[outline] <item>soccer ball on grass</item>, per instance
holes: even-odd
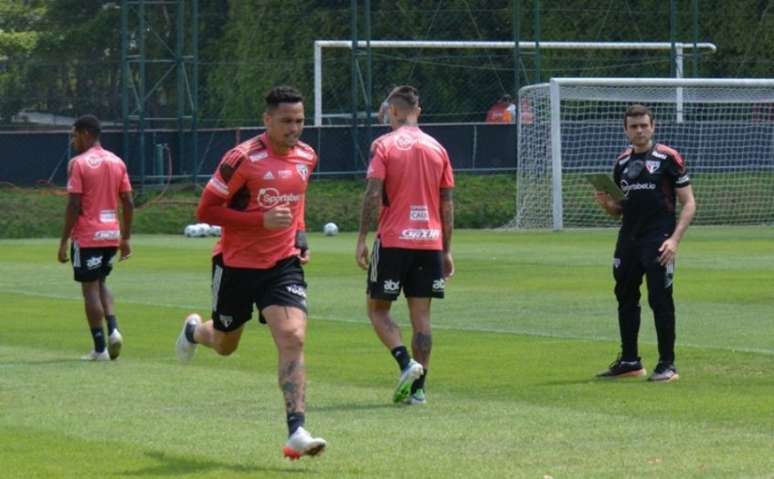
[[[210,224],[202,223],[187,225],[184,230],[184,236],[189,237],[203,237],[207,235],[210,228]]]
[[[323,229],[323,233],[327,236],[333,236],[337,234],[339,230],[338,226],[334,223],[333,222],[329,222],[324,225]]]

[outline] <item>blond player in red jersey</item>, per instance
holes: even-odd
[[[378,336],[398,363],[400,375],[393,397],[394,403],[425,404],[425,380],[429,365],[432,342],[430,312],[432,298],[443,298],[446,281],[455,273],[451,249],[451,240],[453,228],[453,174],[447,152],[434,138],[421,131],[417,125],[420,112],[418,92],[413,86],[398,86],[388,96],[388,114],[393,131],[378,138],[372,144],[367,186],[362,207],[359,232],[355,254],[358,265],[368,271],[367,294],[368,315]],[[399,297],[402,288],[406,296],[412,328],[412,359],[402,341],[400,329],[390,316],[391,303]],[[370,260],[366,242],[370,224],[378,213],[380,219]]]
[[[303,96],[293,87],[279,86],[269,91],[265,98],[266,110],[263,116],[266,131],[227,152],[203,192],[197,212],[200,221],[222,226],[219,255],[216,247],[212,280],[213,308],[211,319],[203,323],[198,314],[188,315],[177,341],[177,355],[183,361],[191,360],[197,344],[206,346],[225,356],[237,350],[245,323],[251,319],[254,304],[267,323],[278,351],[278,377],[286,408],[289,436],[282,453],[290,459],[316,455],[324,450],[327,441],[312,436],[305,428],[305,384],[304,343],[307,317],[306,284],[302,267],[311,258],[305,237],[304,210],[305,194],[310,174],[318,162],[314,149],[299,141],[304,125]]]
[[[99,121],[94,115],[85,115],[75,121],[71,134],[71,143],[79,155],[70,160],[68,167],[68,202],[65,214],[65,222],[58,252],[58,260],[63,263],[68,261],[68,240],[71,239],[70,251],[75,281],[80,282],[85,305],[86,315],[94,343],[94,349],[80,359],[92,361],[115,359],[119,356],[123,342],[114,311],[114,298],[105,281],[111,271],[116,250],[120,248],[120,261],[131,256],[130,238],[134,207],[131,186],[125,165],[119,157],[101,147],[99,139],[101,130]],[[108,324],[108,335],[107,348],[103,327],[103,317]],[[119,222],[117,206],[120,197],[123,222]]]

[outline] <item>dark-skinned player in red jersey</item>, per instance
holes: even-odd
[[[68,202],[65,214],[65,220],[58,253],[58,261],[68,262],[67,247],[69,239],[74,278],[81,286],[87,319],[95,348],[80,359],[88,361],[103,361],[117,359],[122,349],[123,337],[119,331],[114,309],[114,297],[107,283],[107,277],[112,271],[115,253],[120,250],[119,262],[128,258],[132,255],[130,240],[134,207],[130,182],[124,162],[110,151],[103,149],[100,142],[101,126],[99,120],[93,115],[84,115],[75,121],[71,135],[72,146],[80,153],[68,163]],[[102,323],[107,322],[108,332],[107,345]],[[121,204],[121,214],[117,213],[119,200]]]
[[[661,144],[655,144],[652,139],[655,129],[654,116],[646,106],[636,104],[629,107],[624,114],[625,132],[631,144],[616,160],[613,173],[615,182],[625,194],[624,200],[615,201],[606,193],[596,192],[595,200],[611,215],[622,218],[613,264],[621,343],[621,355],[597,377],[612,378],[643,376],[647,374],[638,353],[638,336],[640,324],[640,286],[644,275],[647,281],[648,301],[654,315],[658,344],[659,359],[654,371],[648,380],[654,382],[668,382],[679,378],[675,365],[675,309],[673,297],[674,267],[678,246],[695,214],[696,204],[684,160],[676,150]],[[676,200],[683,207],[676,219]]]
[[[266,108],[263,118],[266,131],[227,152],[203,192],[197,212],[198,220],[222,226],[220,255],[215,254],[212,278],[213,304],[211,319],[203,323],[198,313],[187,316],[177,342],[177,355],[183,361],[191,360],[197,344],[205,345],[225,357],[237,349],[245,323],[251,319],[254,304],[270,330],[278,352],[278,381],[285,402],[289,435],[282,454],[291,459],[317,455],[325,449],[326,441],[310,434],[305,428],[305,381],[304,344],[307,318],[306,287],[302,265],[309,261],[310,255],[306,242],[304,218],[305,193],[310,175],[319,160],[314,150],[299,140],[304,124],[303,96],[293,87],[282,86],[271,89],[265,97]]]

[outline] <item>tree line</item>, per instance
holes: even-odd
[[[0,124],[9,125],[14,114],[26,110],[71,116],[90,111],[109,121],[121,121],[121,0],[0,0]],[[257,124],[262,110],[262,93],[273,85],[287,83],[296,85],[311,98],[314,39],[351,39],[353,11],[350,0],[198,0],[199,114],[203,125],[219,126]],[[699,56],[695,73],[692,57],[685,58],[685,76],[720,77],[764,77],[770,75],[774,61],[774,2],[767,0],[698,0],[698,23],[694,25],[693,0],[678,0],[674,27],[671,22],[670,2],[659,0],[576,0],[561,2],[522,0],[518,6],[521,39],[593,41],[669,41],[672,37],[681,42],[714,42],[719,52]],[[501,93],[514,93],[514,52],[487,50],[371,50],[371,107],[376,109],[390,84],[411,83],[420,87],[426,112],[438,121],[476,120]],[[371,0],[371,39],[422,40],[513,40],[514,0]],[[541,52],[539,59],[534,52],[523,51],[517,80],[521,85],[556,76],[666,76],[670,74],[669,53]],[[352,111],[351,51],[327,51],[324,60],[324,100],[326,112]],[[147,59],[168,55],[177,33],[174,5],[147,5],[145,9]],[[165,65],[147,64],[148,81],[159,81],[148,99],[148,111],[161,116],[175,116],[177,87],[173,74],[164,78]],[[368,89],[368,55],[362,50],[357,55],[356,109],[363,110]],[[136,53],[138,39],[137,0],[133,0],[129,33],[131,53]],[[357,38],[365,39],[367,25],[363,1],[358,1]],[[183,36],[188,48],[192,37],[192,22],[185,22]],[[138,83],[137,73],[132,71],[133,86]],[[539,3],[539,23],[534,13]],[[193,0],[183,1],[188,10]]]

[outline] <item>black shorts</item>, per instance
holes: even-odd
[[[213,257],[212,293],[213,297],[213,308],[212,317],[215,329],[225,332],[236,330],[252,318],[253,304],[260,311],[271,305],[295,307],[307,313],[306,293],[307,284],[304,279],[304,272],[297,257],[289,257],[278,262],[274,267],[266,269],[236,268],[223,265],[222,255]]]
[[[74,276],[74,280],[78,282],[91,282],[103,279],[109,275],[112,269],[117,247],[109,247],[81,248],[76,241],[72,241],[70,251],[71,261],[73,268]]]
[[[392,301],[397,300],[402,288],[406,297],[431,298],[443,298],[445,285],[442,268],[442,252],[435,250],[418,250],[399,248],[383,248],[378,238],[374,243],[368,272],[367,291],[370,298]]]

